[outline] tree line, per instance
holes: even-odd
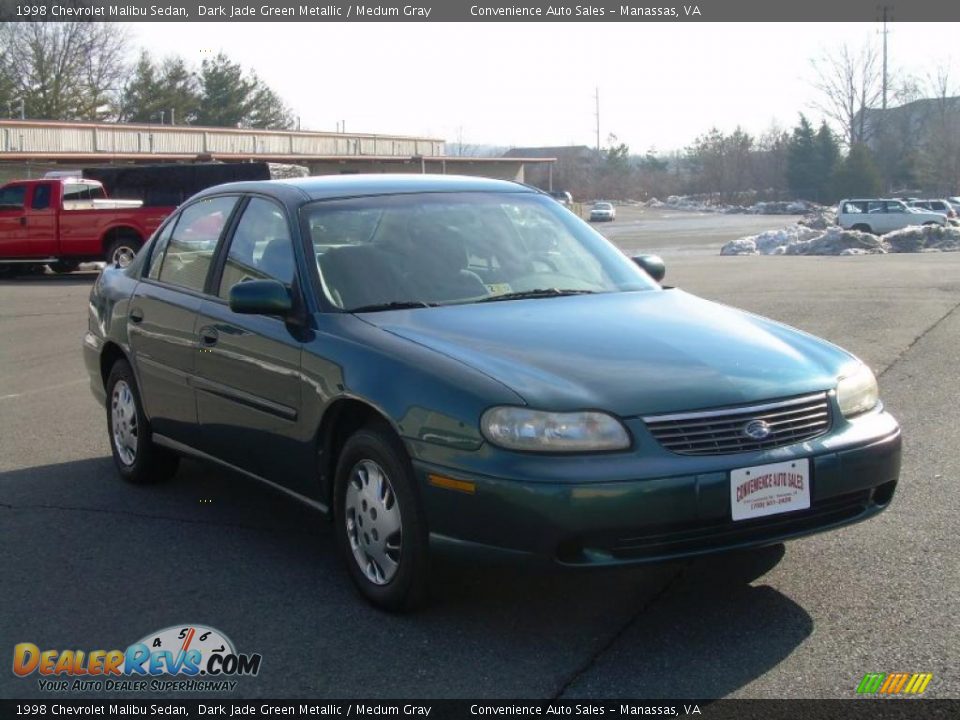
[[[197,68],[175,54],[158,60],[143,49],[131,64],[129,36],[122,27],[106,22],[39,22],[35,23],[0,23],[0,112],[6,116],[69,121],[110,121],[285,129],[294,127],[293,113],[277,93],[251,70],[247,70],[222,53],[204,60]]]

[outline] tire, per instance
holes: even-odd
[[[54,273],[61,274],[65,274],[73,272],[77,270],[79,266],[79,262],[71,260],[62,260],[49,264],[48,266]]]
[[[873,234],[872,230],[869,225],[863,224],[856,224],[851,227],[851,230],[863,232]]]
[[[22,268],[17,264],[6,264],[4,265],[0,265],[0,279],[12,279],[22,274]]]
[[[115,264],[122,268],[127,267],[136,255],[142,245],[140,238],[130,234],[122,235],[112,242],[108,247],[105,257],[106,262],[110,265]]]
[[[338,459],[334,490],[335,533],[339,553],[355,586],[370,603],[392,612],[414,610],[426,601],[429,573],[428,534],[426,521],[418,498],[411,464],[401,442],[387,425],[381,422],[361,428],[346,441]]]
[[[147,484],[167,480],[175,474],[179,463],[179,456],[167,449],[156,445],[152,440],[149,424],[143,412],[141,399],[133,372],[126,360],[118,360],[112,367],[106,384],[108,436],[116,469],[123,479],[134,484]],[[115,423],[120,425],[115,433]]]

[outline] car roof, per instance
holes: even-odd
[[[277,180],[236,182],[215,186],[198,193],[196,197],[221,193],[226,191],[260,193],[271,195],[292,201],[298,196],[301,201],[364,196],[417,193],[464,192],[503,192],[540,194],[537,190],[516,182],[469,176],[425,174],[353,174],[349,175],[333,175]]]

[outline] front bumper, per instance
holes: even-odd
[[[106,405],[106,395],[100,368],[100,360],[103,344],[102,339],[93,332],[87,331],[84,336],[82,345],[84,362],[90,381],[90,388],[93,395],[101,405]]]
[[[769,453],[732,455],[697,458],[697,472],[630,480],[602,481],[571,480],[569,469],[558,472],[559,481],[543,481],[533,476],[511,479],[455,469],[424,461],[415,454],[414,463],[432,535],[440,543],[468,544],[548,559],[556,563],[573,566],[632,564],[672,559],[746,547],[766,545],[862,521],[884,510],[891,502],[899,476],[902,440],[897,422],[886,412],[873,412],[843,433]],[[730,468],[780,461],[787,455],[810,458],[811,508],[734,523],[730,507]],[[473,494],[433,486],[428,479],[431,474],[451,477],[475,484]],[[553,463],[573,463],[581,478],[592,476],[590,459],[554,458]],[[545,459],[537,459],[527,466],[542,478]],[[690,466],[690,459],[676,456],[675,467]],[[597,455],[597,469],[613,467]],[[704,467],[704,461],[713,461],[715,468]]]

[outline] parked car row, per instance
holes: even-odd
[[[943,199],[911,199],[907,201],[908,206],[922,210],[927,210],[944,214],[949,218],[956,218],[958,215],[957,210],[949,200]]]
[[[876,234],[883,234],[910,226],[921,225],[960,226],[960,222],[944,213],[918,207],[910,207],[905,201],[894,199],[845,199],[840,202],[838,208],[837,224],[843,228]]]

